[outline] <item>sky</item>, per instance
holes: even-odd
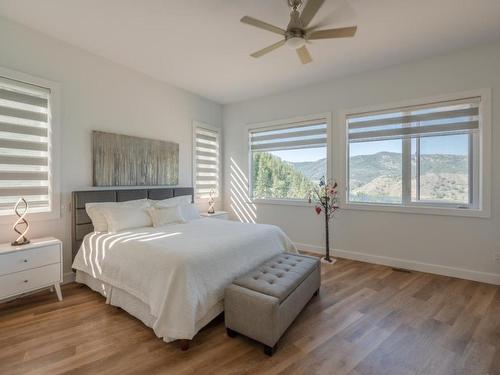
[[[447,154],[466,155],[468,152],[468,135],[447,135],[449,136],[429,137],[423,137],[421,140],[421,154]],[[365,155],[369,155],[384,151],[401,153],[401,140],[384,140],[386,141],[366,142],[362,142],[351,144],[350,149],[350,156]],[[273,151],[270,153],[284,160],[291,162],[308,162],[315,161],[326,158],[326,147],[313,148],[294,150],[285,150]]]
[[[272,151],[271,154],[279,157],[283,160],[291,162],[305,162],[316,161],[327,157],[326,152],[326,147],[321,147],[317,148],[313,148],[294,150],[286,150]]]
[[[461,134],[463,135],[454,135],[430,137],[421,137],[421,154],[447,154],[464,155],[468,154],[468,135]],[[401,153],[401,140],[387,140],[383,141],[354,143],[350,145],[350,156],[363,155],[369,155],[384,151]]]

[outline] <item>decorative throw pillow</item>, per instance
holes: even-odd
[[[181,223],[185,223],[187,221],[181,216],[180,206],[174,206],[170,207],[151,207],[147,209],[151,217],[154,228],[155,227],[163,226],[171,224]]]
[[[90,203],[86,203],[85,208],[87,213],[91,220],[94,227],[94,231],[101,232],[108,232],[108,224],[103,214],[103,209],[107,208],[120,207],[142,207],[146,208],[150,205],[147,199],[140,199],[138,200],[134,200],[122,202],[112,202]]]

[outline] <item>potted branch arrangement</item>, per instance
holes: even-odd
[[[326,251],[325,256],[321,258],[321,262],[329,264],[333,264],[336,260],[330,257],[329,238],[329,223],[332,218],[335,211],[339,209],[338,200],[339,200],[337,188],[338,184],[335,182],[330,181],[326,182],[324,177],[322,177],[318,185],[312,189],[312,196],[308,199],[310,204],[314,198],[315,207],[315,211],[319,216],[323,211],[325,222],[325,235],[326,245],[325,247]]]

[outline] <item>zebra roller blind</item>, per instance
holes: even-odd
[[[355,142],[412,137],[470,133],[479,130],[479,114],[480,98],[469,98],[467,99],[436,103],[428,105],[402,108],[382,112],[351,115],[347,117],[349,142]]]
[[[49,151],[50,113],[49,108],[50,90],[38,86],[0,77],[0,215],[11,214],[15,204],[21,196],[27,200],[30,206],[30,212],[46,212],[51,210],[50,193],[51,188],[50,184]]]
[[[195,194],[197,198],[206,199],[210,197],[210,193],[212,190],[216,198],[219,194],[219,184],[220,138],[219,131],[199,124],[194,126],[194,174]]]
[[[280,127],[272,129],[252,130],[250,133],[250,148],[252,152],[257,151],[270,151],[291,149],[314,148],[327,145],[327,125],[324,119],[318,120],[303,122],[298,125],[291,124],[285,127]]]

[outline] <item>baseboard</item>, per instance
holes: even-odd
[[[63,277],[63,281],[62,283],[63,285],[69,283],[76,281],[75,280],[76,274],[73,272],[66,272],[68,273],[64,273]]]
[[[337,249],[331,249],[331,255],[343,258],[365,262],[401,268],[423,272],[436,274],[464,279],[477,281],[495,285],[500,285],[500,274],[489,273],[453,267],[396,258],[376,255],[352,251]],[[319,246],[298,243],[294,243],[299,250],[322,254],[324,253],[324,248]]]
[[[316,253],[320,254],[324,254],[325,250],[324,247],[300,243],[294,243],[298,250],[301,251]]]

